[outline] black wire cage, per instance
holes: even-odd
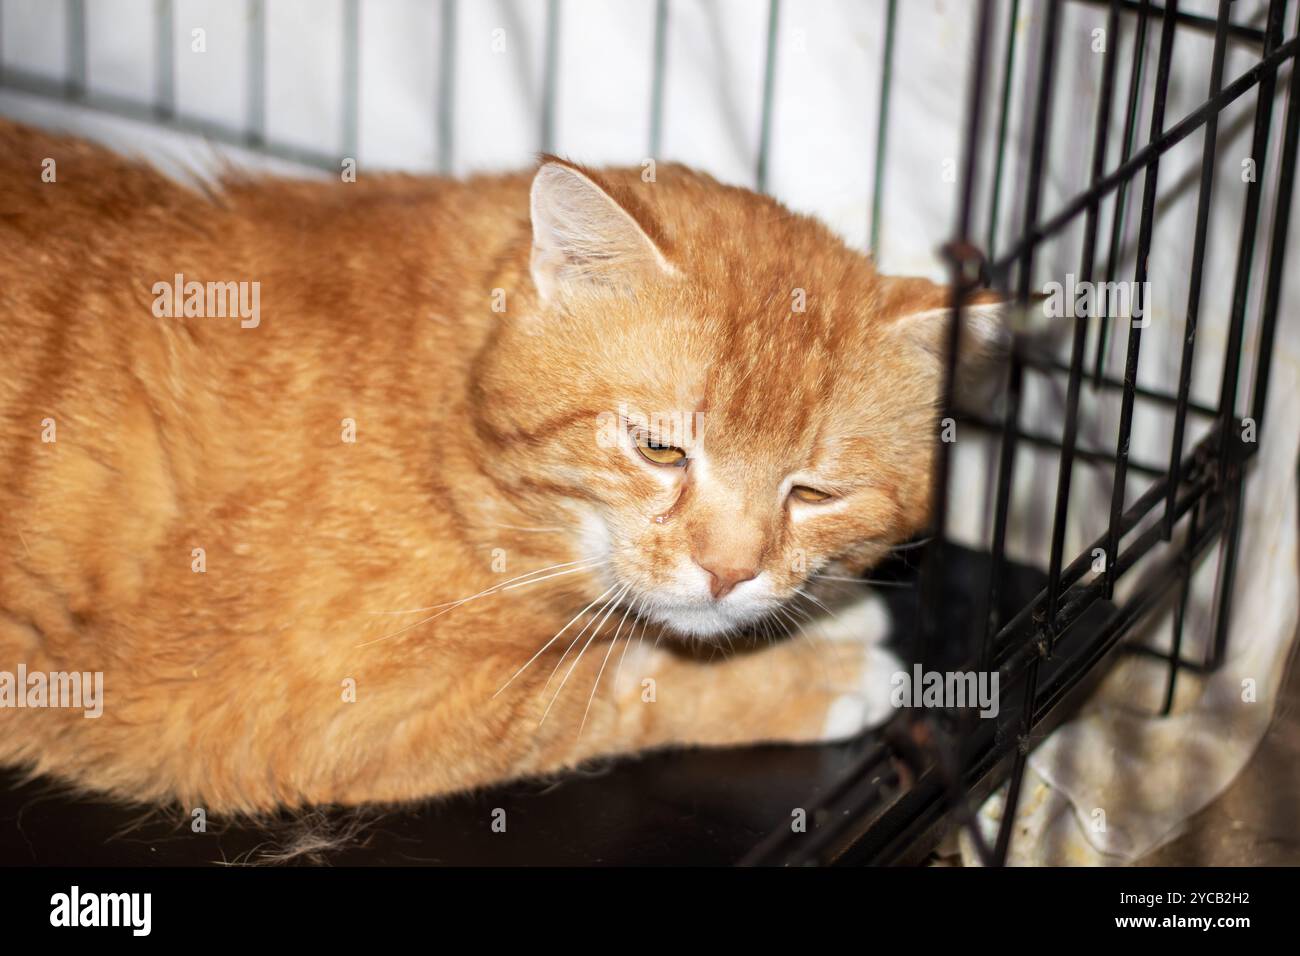
[[[1002,419],[975,421],[993,431],[997,444],[994,516],[981,585],[966,629],[941,627],[937,607],[952,594],[955,547],[944,537],[949,517],[951,445],[939,442],[933,535],[920,568],[917,657],[925,667],[993,668],[1000,677],[1002,710],[995,720],[975,720],[970,709],[910,710],[899,717],[841,781],[818,801],[808,836],[777,829],[746,860],[750,863],[901,863],[922,861],[953,822],[966,824],[978,859],[995,866],[1006,861],[1029,752],[1084,694],[1109,654],[1153,611],[1172,605],[1172,635],[1168,651],[1129,641],[1122,650],[1156,658],[1168,667],[1161,713],[1170,714],[1179,672],[1210,672],[1224,661],[1238,554],[1244,478],[1258,450],[1282,286],[1300,126],[1300,70],[1292,69],[1272,199],[1275,205],[1263,293],[1257,312],[1253,387],[1246,396],[1241,385],[1252,272],[1268,180],[1262,169],[1245,189],[1217,404],[1194,403],[1189,394],[1205,268],[1219,118],[1228,105],[1253,92],[1255,103],[1250,154],[1260,164],[1268,153],[1280,73],[1300,43],[1285,0],[1270,0],[1262,27],[1233,19],[1243,4],[1220,0],[1215,18],[1181,11],[1178,4],[1108,0],[1108,36],[1136,32],[1124,97],[1118,43],[1106,51],[1092,133],[1090,181],[1055,212],[1043,216],[1041,206],[1062,10],[1070,0],[1044,0],[1036,71],[1031,72],[1032,132],[1019,233],[996,256],[986,257],[976,245],[976,185],[993,182],[989,219],[996,222],[1015,46],[1018,0],[1012,0],[1006,22],[1000,96],[991,55],[999,5],[980,0],[967,98],[960,206],[954,236],[945,248],[954,290],[948,354],[955,355],[970,290],[989,283],[1028,308],[1035,254],[1074,222],[1084,220],[1078,277],[1115,279],[1127,189],[1141,189],[1134,281],[1135,295],[1144,288],[1156,216],[1161,157],[1199,130],[1203,144],[1177,391],[1148,387],[1137,380],[1144,322],[1100,317],[1090,333],[1088,316],[1074,319],[1067,362],[1046,358],[1021,342],[1011,351]],[[1024,442],[1055,451],[1057,475],[1047,574],[1039,587],[1017,588],[1005,550],[1018,448]],[[1109,471],[1113,477],[1106,531],[1076,556],[1064,550],[1071,484],[1080,462]],[[1182,31],[1210,31],[1214,44],[1203,104],[1172,123],[1165,117],[1173,50]],[[1184,625],[1194,569],[1217,547],[1218,559],[1210,647],[1195,659],[1184,652]],[[1135,409],[1144,404],[1173,419],[1167,465],[1140,469],[1148,484],[1127,504],[1137,470],[1129,457]],[[1059,436],[1030,433],[1022,425],[1022,399],[1029,374],[1064,379],[1066,400]],[[1122,406],[1113,451],[1080,447],[1080,393],[1085,388],[1117,392]],[[1160,31],[1146,142],[1138,148],[1140,95],[1148,31]],[[978,802],[1004,784],[1009,790],[994,840],[972,823]],[[1251,68],[1225,82],[1225,53],[1230,42],[1249,45],[1259,53]],[[1123,106],[1125,118],[1118,165],[1106,167],[1112,111]],[[1123,367],[1111,375],[1106,361],[1108,337],[1124,335]],[[1121,602],[1115,592],[1120,579],[1142,573],[1142,586]],[[1098,225],[1105,205],[1112,207],[1108,254]],[[944,415],[962,417],[954,402],[950,361]],[[1192,417],[1209,424],[1195,444],[1185,440]],[[991,165],[985,138],[989,124],[996,129]]]
[[[1074,319],[1068,330],[1068,360],[1019,339],[1009,355],[1004,394],[994,416],[958,407],[950,359],[941,418],[982,431],[992,442],[991,518],[985,547],[963,547],[951,536],[953,445],[938,436],[932,533],[914,568],[914,631],[907,656],[924,669],[998,674],[998,716],[981,720],[970,707],[905,709],[880,733],[858,742],[847,765],[808,802],[808,829],[792,828],[784,813],[741,860],[748,865],[923,862],[954,824],[965,825],[979,860],[995,865],[1006,861],[1029,754],[1073,710],[1118,649],[1156,659],[1168,669],[1160,711],[1170,713],[1180,672],[1212,672],[1223,662],[1227,646],[1246,476],[1258,451],[1282,290],[1300,123],[1300,70],[1286,68],[1300,50],[1300,3],[1272,0],[1243,14],[1243,0],[1219,0],[1215,17],[1141,0],[968,0],[975,7],[955,228],[943,250],[953,290],[949,356],[955,356],[971,294],[990,286],[1028,310],[1035,307],[1035,256],[1082,224],[1077,278],[1111,283],[1131,260],[1136,295],[1144,290],[1156,221],[1162,156],[1197,132],[1203,141],[1176,389],[1138,380],[1144,322],[1119,316]],[[246,123],[239,129],[181,115],[176,108],[172,0],[156,2],[157,67],[154,102],[145,104],[95,92],[87,83],[85,0],[69,0],[66,19],[67,81],[58,82],[9,67],[0,69],[0,87],[116,113],[338,172],[338,155],[279,143],[266,125],[266,14],[263,0],[250,0]],[[1216,220],[1215,229],[1238,231],[1230,310],[1222,353],[1201,357],[1221,368],[1217,402],[1193,400],[1192,373],[1209,242],[1221,114],[1244,97],[1254,97],[1250,152],[1258,171],[1246,186],[1238,225]],[[1101,9],[1108,37],[1091,122],[1087,183],[1050,212],[1044,199],[1054,113],[1064,110],[1057,91],[1064,10],[1083,6]],[[1055,456],[1056,480],[1045,574],[1029,575],[1008,553],[1008,528],[1021,503],[1016,484],[1019,451],[1028,446]],[[885,0],[869,247],[878,250],[900,2]],[[435,166],[443,172],[453,167],[457,0],[442,0],[437,102],[429,115],[439,132]],[[1111,487],[1105,532],[1081,549],[1066,549],[1072,485],[1081,466],[1107,476]],[[1188,31],[1213,36],[1210,69],[1180,80],[1206,86],[1202,104],[1174,121],[1165,114],[1177,43]],[[768,188],[781,0],[768,0],[761,117],[753,183]],[[358,0],[344,0],[341,155],[355,157],[358,137]],[[1189,654],[1182,639],[1193,575],[1218,550],[1211,640],[1204,654]],[[560,0],[546,0],[538,147],[553,150]],[[655,0],[647,155],[661,154],[669,0]],[[1065,398],[1058,432],[1035,430],[1026,423],[1025,396],[1034,378],[1060,384]],[[1164,463],[1130,455],[1135,416],[1144,410],[1165,418],[1172,436]],[[1118,400],[1118,426],[1102,446],[1081,441],[1085,392]],[[1014,223],[1000,214],[1010,193],[1008,128],[1020,101],[1027,144]],[[1000,829],[990,840],[975,822],[980,802],[1004,785],[1008,788]],[[1141,622],[1172,607],[1168,650],[1131,640]],[[1276,168],[1265,169],[1282,82],[1289,84]],[[1125,217],[1130,191],[1138,198],[1136,247],[1125,254]],[[1252,66],[1225,78],[1228,45],[1251,52]],[[1259,242],[1267,242],[1263,292],[1252,291]],[[1252,388],[1241,387],[1249,334],[1255,343]],[[1273,203],[1271,235],[1259,236],[1266,203]],[[1039,26],[1029,41],[1019,38],[1025,13]],[[1112,344],[1123,351],[1122,368],[1109,368]],[[1121,594],[1118,584],[1141,577],[1140,586]],[[1126,62],[1118,39],[1132,39]]]

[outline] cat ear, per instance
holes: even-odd
[[[567,293],[584,290],[629,288],[639,280],[657,275],[672,275],[675,270],[634,217],[588,176],[573,167],[557,162],[546,162],[538,171],[532,183],[530,204],[533,238],[531,258],[531,276],[544,302],[550,302]]]
[[[961,313],[962,327],[959,342],[959,352],[955,370],[955,393],[964,404],[983,401],[1001,384],[1001,372],[1014,341],[1013,332],[1023,324],[1019,309],[1012,302],[998,299],[994,294],[985,292],[977,295],[963,306]],[[902,336],[931,359],[937,372],[942,375],[949,342],[951,309],[949,305],[903,314],[893,324],[894,334]]]

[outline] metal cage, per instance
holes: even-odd
[[[1117,43],[1106,54],[1093,132],[1090,185],[1049,216],[1040,211],[1062,0],[1047,0],[1033,96],[1032,143],[1019,233],[1003,252],[986,259],[975,245],[975,184],[988,175],[994,185],[989,220],[995,222],[1005,154],[1006,113],[1014,59],[1017,0],[1008,19],[993,169],[981,167],[985,113],[991,109],[990,39],[995,29],[995,4],[981,0],[968,93],[960,209],[953,239],[946,247],[955,292],[948,354],[955,356],[964,304],[981,278],[1028,306],[1033,258],[1042,244],[1083,216],[1080,277],[1115,276],[1126,189],[1142,180],[1135,288],[1142,288],[1151,247],[1161,156],[1202,128],[1204,140],[1178,390],[1174,394],[1138,383],[1142,323],[1102,323],[1089,367],[1087,317],[1075,318],[1069,363],[1055,362],[1017,346],[1009,363],[1003,420],[975,422],[993,430],[998,444],[996,507],[983,596],[963,653],[969,667],[995,667],[1001,678],[1003,716],[993,722],[974,722],[969,711],[908,711],[863,755],[854,771],[816,804],[820,826],[803,838],[778,829],[749,856],[747,863],[914,862],[924,859],[951,820],[967,824],[978,856],[986,864],[1002,864],[1007,856],[1028,753],[1084,690],[1100,664],[1148,613],[1173,601],[1171,652],[1126,643],[1124,650],[1157,657],[1169,666],[1161,713],[1169,714],[1179,671],[1214,671],[1225,657],[1243,499],[1243,476],[1260,445],[1244,438],[1243,423],[1262,424],[1282,282],[1300,126],[1300,70],[1292,69],[1273,200],[1276,206],[1261,307],[1253,388],[1242,416],[1238,414],[1249,283],[1265,189],[1264,169],[1247,187],[1241,217],[1228,340],[1222,359],[1220,398],[1212,408],[1189,400],[1204,268],[1219,116],[1227,106],[1253,90],[1256,96],[1251,155],[1261,164],[1268,150],[1279,69],[1298,54],[1298,23],[1285,35],[1286,0],[1271,0],[1263,29],[1233,22],[1233,0],[1221,0],[1214,20],[1180,11],[1176,0],[1162,7],[1144,0],[1108,0],[1108,34],[1129,26],[1138,36],[1129,72],[1121,163],[1107,171],[1105,161],[1120,58]],[[1047,580],[1028,602],[1008,604],[1006,542],[1017,446],[1024,441],[1057,451],[1057,478]],[[918,625],[922,662],[935,660],[938,602],[951,585],[947,522],[950,445],[939,442],[933,533],[920,573]],[[1081,554],[1066,556],[1064,542],[1074,465],[1081,460],[1113,470],[1108,530]],[[1181,30],[1213,31],[1215,46],[1202,106],[1171,124],[1164,116],[1173,47]],[[1183,652],[1183,628],[1193,568],[1217,544],[1219,554],[1212,645],[1206,659],[1188,659]],[[1066,412],[1059,437],[1027,433],[1021,426],[1021,400],[1027,373],[1066,379]],[[1080,389],[1118,390],[1123,408],[1113,453],[1078,447]],[[1134,407],[1143,401],[1174,415],[1173,440],[1165,466],[1138,466],[1129,459]],[[1147,142],[1135,150],[1146,30],[1160,30]],[[993,845],[971,823],[974,804],[1005,783],[1010,790]],[[1148,571],[1143,588],[1120,604],[1112,601],[1117,580],[1148,564],[1158,543],[1179,541],[1176,551]],[[1229,38],[1259,47],[1257,63],[1225,84],[1224,59]],[[1104,343],[1123,330],[1128,334],[1120,377],[1107,374]],[[1108,201],[1115,203],[1105,269],[1098,263],[1100,209]],[[1207,418],[1213,427],[1190,448],[1184,446],[1188,416]],[[1123,507],[1131,470],[1151,480],[1134,503]],[[950,360],[944,415],[955,416]],[[1104,556],[1104,571],[1091,574],[1093,549]]]

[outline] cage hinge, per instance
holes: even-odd
[[[955,284],[964,296],[989,285],[990,276],[986,257],[980,249],[970,242],[954,240],[940,246],[940,253],[954,268],[957,280]]]

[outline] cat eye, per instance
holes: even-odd
[[[802,502],[809,503],[819,503],[827,501],[833,497],[831,494],[823,492],[807,486],[797,485],[791,489],[791,495],[796,499]]]
[[[652,463],[665,466],[679,466],[684,465],[687,457],[685,452],[680,448],[659,443],[646,433],[638,433],[634,437],[637,449],[643,458]]]

